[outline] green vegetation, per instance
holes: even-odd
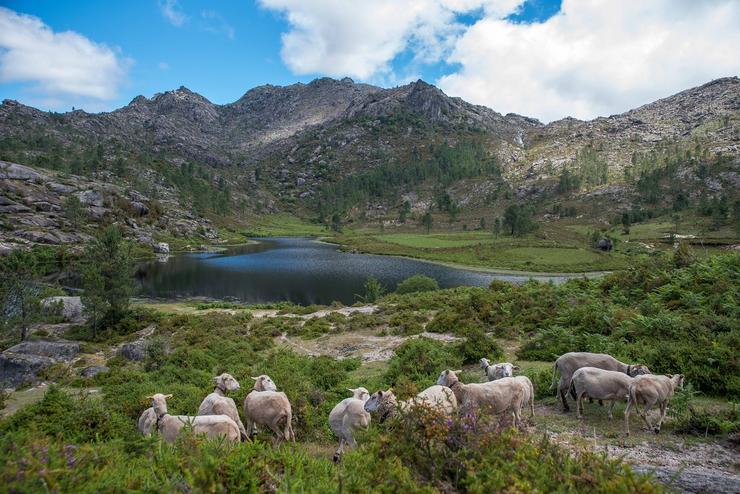
[[[361,295],[357,294],[355,295],[357,299],[365,303],[373,303],[377,301],[386,291],[386,287],[381,284],[377,279],[371,276],[366,281],[364,284],[364,294]]]
[[[439,286],[436,280],[427,276],[421,275],[414,275],[404,280],[397,285],[395,292],[399,294],[414,293],[416,292],[431,291],[439,289]]]

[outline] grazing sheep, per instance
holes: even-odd
[[[264,375],[256,378],[254,388],[246,397],[244,401],[244,414],[246,422],[246,429],[248,437],[252,437],[256,429],[255,425],[267,425],[276,435],[276,444],[283,439],[295,442],[295,438],[292,426],[292,409],[289,401],[285,393],[276,391],[274,384],[268,376]]]
[[[505,378],[485,383],[479,383],[463,384],[455,374],[460,371],[445,370],[439,376],[437,384],[449,387],[453,392],[461,409],[468,410],[484,407],[488,408],[494,413],[511,412],[514,420],[513,426],[517,427],[520,421],[520,414],[524,398],[527,392],[526,386],[522,381],[511,378]]]
[[[233,399],[225,395],[229,391],[236,391],[241,388],[238,382],[231,374],[224,373],[214,378],[215,388],[202,402],[199,407],[197,415],[201,416],[212,415],[227,415],[238,425],[240,432],[242,441],[246,441],[247,437],[245,428],[239,416],[238,409]]]
[[[530,417],[535,417],[534,408],[534,388],[532,383],[530,379],[526,376],[517,376],[512,379],[517,380],[522,383],[525,389],[525,393],[522,400],[522,407],[529,405],[530,411]]]
[[[377,412],[381,423],[399,411],[405,412],[416,406],[423,405],[442,413],[445,415],[451,415],[457,408],[457,400],[454,393],[450,388],[439,385],[434,385],[427,388],[412,398],[408,400],[398,402],[396,397],[391,388],[386,391],[380,390],[373,394],[365,404],[365,410],[372,413]]]
[[[649,369],[645,366],[641,364],[630,365],[622,363],[610,355],[584,352],[570,352],[559,357],[554,364],[551,390],[555,389],[555,379],[557,371],[561,372],[558,390],[559,395],[562,402],[564,411],[569,411],[569,407],[566,400],[566,396],[570,388],[573,373],[580,368],[585,367],[593,367],[608,370],[621,372],[631,377],[650,373]]]
[[[489,381],[492,381],[506,377],[513,377],[513,370],[519,370],[519,367],[507,362],[491,365],[487,358],[480,358],[480,366],[484,371]]]
[[[680,374],[675,375],[642,375],[635,377],[629,387],[629,394],[628,403],[624,413],[625,419],[625,432],[629,436],[629,418],[633,405],[637,410],[638,414],[642,417],[649,429],[653,430],[656,434],[659,433],[661,426],[666,414],[668,401],[672,398],[677,388],[683,389],[684,375]],[[648,410],[658,403],[660,410],[660,418],[655,426],[651,425],[647,416]],[[644,411],[641,412],[638,406],[640,404],[645,405]]]
[[[369,391],[365,388],[361,387],[354,389],[348,389],[353,393],[352,397],[344,399],[333,408],[329,415],[329,424],[331,429],[335,436],[339,438],[340,442],[333,458],[334,462],[339,462],[343,453],[345,444],[348,444],[350,448],[355,448],[357,444],[354,438],[354,432],[360,429],[368,429],[371,418],[369,413],[364,408],[365,403],[369,398]]]
[[[157,417],[156,413],[152,407],[150,407],[143,411],[138,420],[137,425],[139,432],[145,437],[150,437],[155,426],[157,421]]]
[[[616,401],[628,401],[629,386],[633,382],[633,378],[622,372],[606,370],[593,367],[582,367],[573,374],[571,381],[571,393],[577,404],[577,413],[579,419],[583,417],[583,400],[586,396],[591,399],[604,400],[610,400],[610,405],[608,413],[609,419],[613,418],[612,411]]]
[[[240,440],[240,432],[238,426],[232,419],[225,415],[193,416],[177,416],[168,414],[166,400],[173,395],[157,394],[147,397],[152,400],[152,406],[157,418],[156,422],[158,430],[166,442],[173,443],[184,427],[188,425],[195,434],[205,434],[208,438],[223,437],[229,441],[236,442]]]

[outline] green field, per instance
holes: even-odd
[[[493,239],[490,233],[484,232],[472,232],[463,234],[438,234],[428,235],[408,233],[399,233],[375,236],[375,238],[381,241],[414,248],[431,249],[450,248],[468,246],[483,243],[491,243]]]
[[[253,220],[248,222],[249,226],[242,232],[245,236],[251,237],[270,236],[316,236],[327,235],[330,231],[323,225],[314,223],[310,223],[295,216],[284,214],[276,214],[258,217]]]

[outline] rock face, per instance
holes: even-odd
[[[146,351],[148,343],[146,340],[142,339],[133,342],[124,344],[119,348],[118,353],[121,356],[129,360],[136,361],[142,361],[146,359]]]
[[[160,242],[153,245],[153,249],[155,253],[162,254],[169,254],[170,252],[170,248],[168,243],[162,242]]]
[[[67,341],[57,341],[35,340],[33,341],[26,341],[9,348],[0,354],[0,386],[7,387],[15,387],[25,384],[36,384],[39,380],[39,373],[56,362],[72,361],[80,351],[79,343]]]
[[[41,302],[42,306],[48,309],[60,306],[60,315],[68,322],[80,322],[84,320],[83,313],[84,307],[79,296],[57,296],[45,298]]]
[[[83,368],[80,373],[81,377],[90,378],[102,373],[108,372],[109,368],[106,366],[99,366],[90,366]]]

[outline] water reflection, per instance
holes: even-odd
[[[447,267],[425,262],[393,257],[340,252],[335,245],[318,242],[311,239],[290,237],[259,239],[259,243],[230,248],[222,252],[196,253],[172,256],[164,263],[152,261],[141,266],[137,275],[143,295],[162,298],[205,297],[220,299],[236,299],[244,302],[253,303],[288,300],[299,304],[328,304],[335,300],[348,304],[355,302],[355,294],[362,293],[365,280],[372,275],[392,291],[397,283],[415,274],[422,274],[435,278],[443,288],[463,285],[486,286],[494,279],[513,281],[525,281],[528,277],[491,274]],[[556,281],[562,281],[561,277],[551,277]]]

